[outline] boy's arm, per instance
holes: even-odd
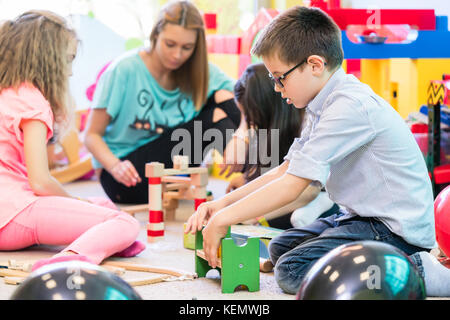
[[[215,213],[228,206],[240,200],[255,191],[282,176],[287,170],[289,166],[289,162],[284,162],[284,163],[249,183],[237,189],[221,198],[220,199],[202,204],[192,216],[188,219],[185,230],[185,234],[189,232],[194,233],[201,230],[202,228]]]
[[[208,224],[203,231],[204,247],[205,256],[212,268],[215,268],[218,264],[217,251],[220,244],[220,239],[224,237],[229,226],[243,221],[263,215],[268,212],[275,210],[295,200],[307,187],[312,181],[286,173],[281,177],[274,180],[268,184],[261,187],[254,192],[223,209],[218,211],[210,220]]]
[[[289,162],[285,160],[285,162],[266,173],[254,180],[237,189],[218,200],[222,202],[224,208],[225,207],[228,206],[243,198],[253,192],[277,179],[283,176],[286,172],[289,166]]]

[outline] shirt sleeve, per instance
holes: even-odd
[[[235,81],[224,73],[224,72],[215,65],[211,63],[209,63],[209,81],[208,94],[208,98],[215,92],[219,90],[225,90],[233,92],[234,90]]]
[[[376,134],[371,123],[369,115],[363,109],[360,102],[345,96],[335,97],[334,101],[322,114],[319,121],[313,130],[309,139],[302,144],[300,139],[296,139],[285,159],[290,161],[287,173],[297,176],[320,182],[324,186],[330,172],[330,166],[339,162],[351,153],[356,151],[366,144],[373,140]]]
[[[119,63],[117,64],[111,64],[101,76],[97,85],[94,95],[92,109],[105,109],[114,121],[120,110],[124,102],[127,79],[127,73],[123,64]]]
[[[16,137],[19,143],[23,144],[23,133],[20,127],[21,123],[25,120],[38,120],[45,124],[47,128],[47,143],[53,135],[53,129],[54,116],[51,107],[49,103],[38,89],[30,85],[22,85],[19,89],[17,94],[12,99],[8,109],[8,115],[10,118],[8,122],[10,125],[10,129]]]

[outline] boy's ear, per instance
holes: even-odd
[[[325,71],[326,67],[326,62],[323,57],[316,55],[312,55],[310,56],[309,56],[307,61],[312,67],[313,74],[314,73],[320,74]]]

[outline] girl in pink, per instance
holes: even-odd
[[[139,253],[146,247],[142,242],[136,241],[140,228],[138,221],[123,212],[118,211],[112,202],[106,199],[79,200],[69,195],[57,181],[49,174],[47,152],[47,143],[54,134],[57,126],[61,131],[68,118],[68,79],[72,72],[72,62],[76,55],[78,42],[75,33],[66,23],[64,19],[50,12],[44,11],[28,11],[12,21],[6,21],[0,27],[0,206],[0,251],[18,250],[34,245],[69,245],[63,251],[48,259],[40,260],[33,265],[33,271],[46,264],[72,260],[86,261],[97,264],[111,255],[129,257]]]

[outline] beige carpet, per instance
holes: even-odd
[[[134,287],[144,300],[189,300],[193,299],[200,300],[293,300],[295,296],[284,294],[275,282],[273,273],[260,273],[260,291],[251,293],[244,289],[239,289],[232,294],[221,294],[220,277],[217,271],[213,270],[204,278],[191,280],[166,282]],[[193,212],[193,201],[181,201],[176,216],[176,221],[166,222],[166,232],[164,241],[153,244],[148,244],[147,249],[137,257],[130,259],[122,259],[125,261],[141,263],[157,267],[172,268],[195,273],[194,258],[194,251],[183,248],[183,233],[182,229],[183,223]],[[11,259],[19,261],[33,261],[51,256],[61,249],[57,247],[36,246],[19,252],[0,252],[0,261],[7,261]],[[75,196],[85,197],[90,196],[104,196],[103,190],[97,181],[83,181],[66,185],[68,191]],[[207,189],[211,191],[216,199],[225,193],[226,181],[211,179]],[[9,298],[17,287],[13,285],[6,285],[0,278],[0,299],[5,300]],[[141,223],[142,228],[139,239],[146,242],[146,224],[148,220],[148,212],[136,213],[136,217]],[[152,275],[147,273],[127,271],[122,277],[126,280],[146,278]]]

